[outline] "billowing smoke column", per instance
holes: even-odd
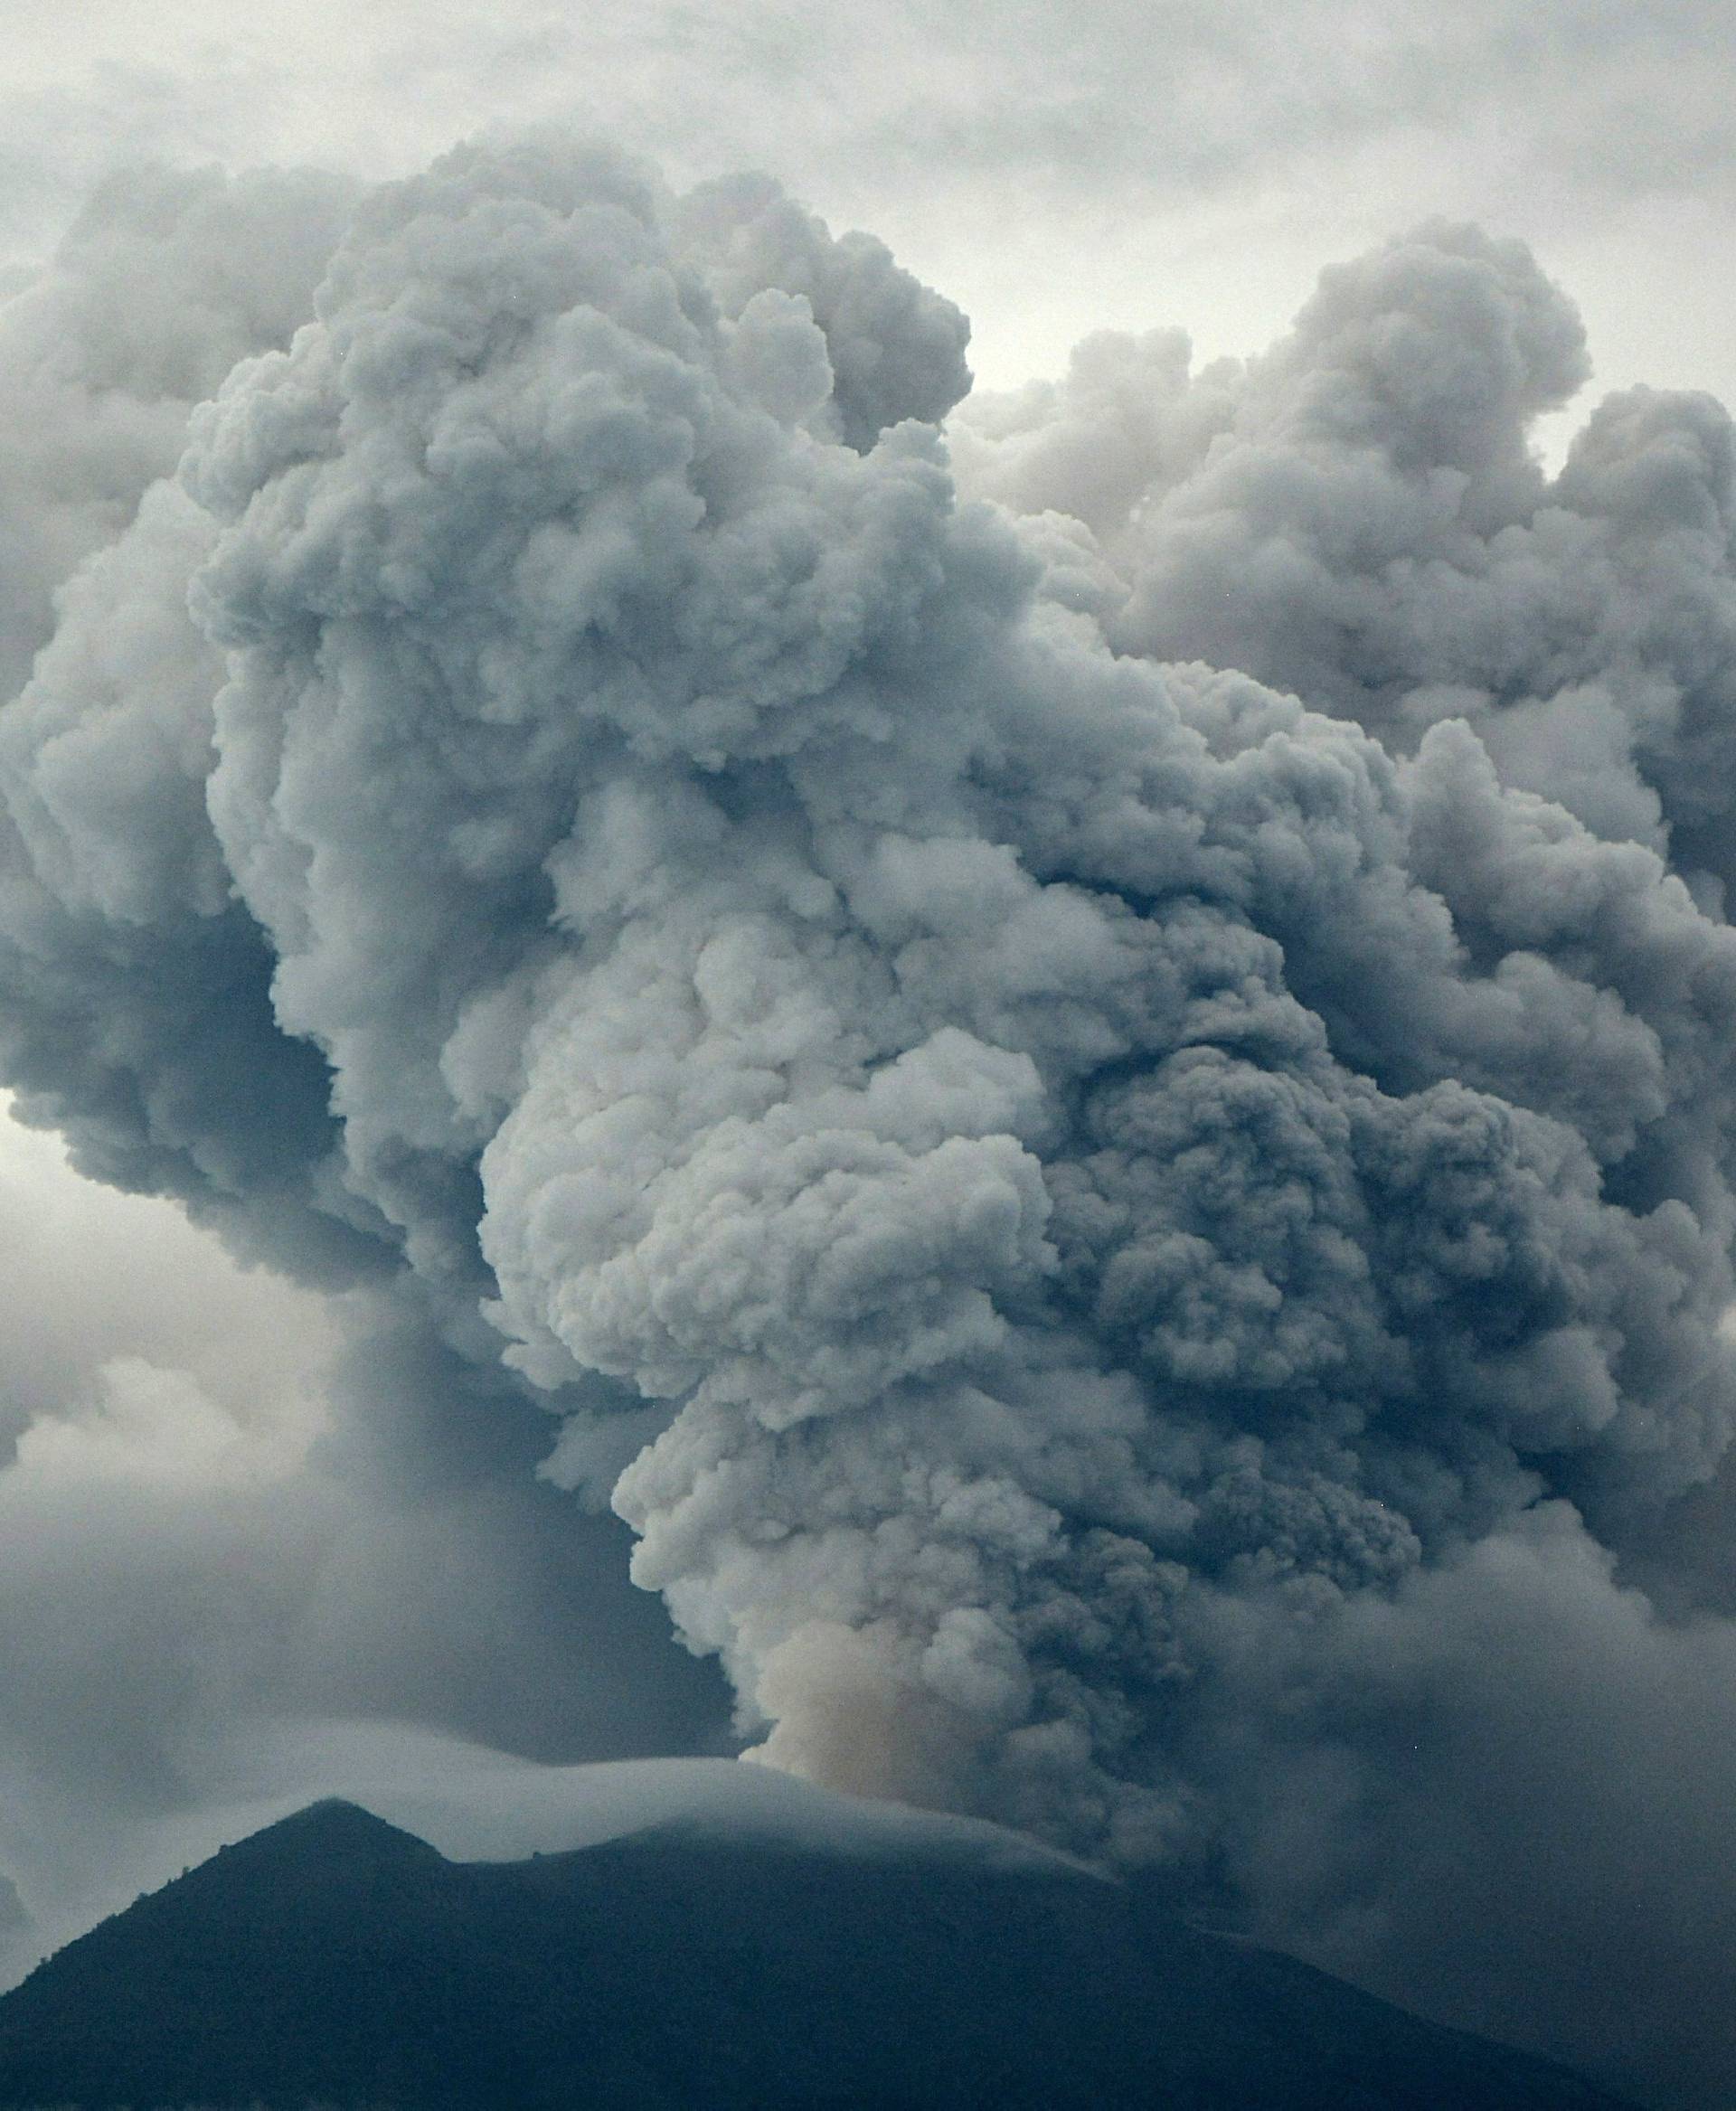
[[[546,1473],[632,1522],[638,1566],[694,1648],[722,1657],[764,1757],[839,1785],[992,1812],[1082,1850],[1140,1860],[1209,1841],[1253,1710],[1295,1708],[1279,1667],[1345,1635],[1401,1659],[1427,1579],[1595,1575],[1671,1500],[1714,1475],[1736,1426],[1730,1167],[1736,937],[1724,920],[1736,717],[1731,423],[1708,400],[1639,393],[1604,405],[1551,482],[1525,450],[1526,425],[1582,379],[1576,316],[1519,247],[1435,226],[1334,273],[1272,354],[1191,376],[1178,339],[1091,339],[1064,384],[966,407],[965,323],[864,236],[838,240],[758,179],[671,196],[637,165],[548,139],[471,148],[360,202],[326,265],[203,336],[241,363],[198,410],[177,478],[158,447],[83,543],[29,683],[1,719],[0,1032],[8,1077],[106,1178],[174,1192],[248,1249],[326,1282],[398,1278],[451,1349],[538,1396],[561,1420]],[[323,190],[294,206],[324,242],[344,202]],[[221,210],[288,212],[266,180]]]

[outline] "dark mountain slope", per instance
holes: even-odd
[[[0,2106],[392,2106],[404,2111],[1613,2111],[1614,2102],[1567,2073],[1486,2042],[1431,2026],[1290,1960],[1190,1929],[1134,1890],[1044,1869],[857,1859],[663,1829],[527,1862],[461,1864],[352,1805],[328,1802],[252,1836],[73,1943],[0,2003]]]

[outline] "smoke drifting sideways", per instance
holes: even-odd
[[[969,400],[964,318],[862,234],[835,239],[763,177],[674,193],[606,149],[543,136],[460,147],[419,178],[363,193],[312,177],[171,178],[99,200],[56,263],[0,314],[0,374],[17,415],[3,504],[18,693],[0,715],[0,1066],[24,1109],[105,1182],[176,1199],[246,1257],[361,1301],[427,1359],[418,1410],[382,1408],[374,1470],[415,1475],[448,1442],[524,1455],[526,1401],[552,1418],[542,1477],[633,1527],[635,1576],[730,1677],[755,1756],[826,1784],[994,1817],[1104,1861],[1182,1870],[1241,1900],[1259,1928],[1379,1986],[1688,2105],[1731,2085],[1736,1634],[1729,1589],[1736,938],[1725,918],[1736,741],[1731,423],[1710,399],[1637,391],[1602,405],[1551,479],[1525,436],[1586,374],[1577,316],[1520,245],[1433,225],[1335,270],[1272,353],[1194,374],[1179,335],[1087,339],[1063,382]]]

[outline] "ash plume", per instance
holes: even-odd
[[[1578,318],[1520,245],[1434,225],[1326,276],[1290,337],[1260,359],[1193,373],[1178,336],[1088,339],[1064,382],[965,406],[965,319],[864,235],[836,239],[762,178],[675,194],[607,150],[540,137],[474,146],[354,203],[284,177],[200,210],[289,214],[304,235],[268,291],[172,303],[190,346],[82,504],[19,500],[17,584],[42,646],[1,722],[0,1056],[26,1107],[107,1180],[176,1195],[245,1252],[325,1284],[383,1283],[453,1356],[556,1418],[545,1476],[622,1515],[688,1646],[722,1660],[759,1757],[835,1785],[996,1816],[1097,1858],[1210,1865],[1329,1959],[1394,1983],[1418,1973],[1402,1842],[1462,1869],[1490,1810],[1580,1789],[1603,1628],[1618,1635],[1635,1692],[1728,1719],[1729,1627],[1691,1578],[1671,1626],[1633,1588],[1684,1499],[1713,1505],[1736,1416],[1731,1160],[1736,937],[1725,919],[1734,696],[1731,422],[1709,398],[1637,392],[1600,406],[1552,478],[1526,431],[1585,378]],[[1477,1780],[1477,1734],[1532,1682],[1553,1695],[1543,1783]],[[1703,1998],[1732,1909],[1715,1897],[1688,1913],[1676,1984]],[[1565,1982],[1526,2027],[1582,2056],[1605,2024]],[[22,307],[77,305],[83,236]],[[235,248],[187,207],[165,241]],[[1712,1795],[1675,1838],[1729,1836]],[[1527,1635],[1570,1637],[1545,1682]],[[1420,1724],[1428,1766],[1388,1764]]]

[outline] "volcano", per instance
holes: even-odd
[[[1427,2023],[1292,1959],[1192,1925],[1150,1889],[1034,1858],[968,1862],[722,1835],[678,1819],[576,1850],[508,1862],[459,1861],[352,1803],[326,1800],[254,1833],[69,1945],[0,2003],[0,2106],[156,2111],[166,2106],[341,2106],[358,2111],[890,2111],[1144,2107],[1184,2111],[1618,2111],[1618,2102],[1567,2071],[1488,2041]]]

